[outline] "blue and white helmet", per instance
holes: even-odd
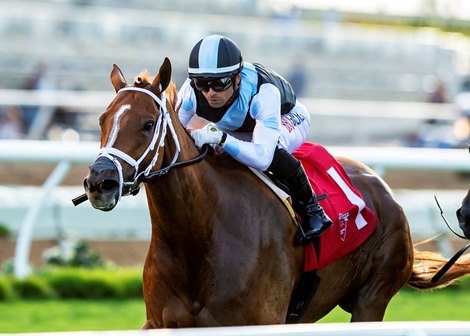
[[[237,75],[242,70],[243,62],[240,50],[234,41],[226,37],[219,35],[211,35],[199,41],[193,48],[190,54],[188,72],[190,78],[220,78]]]

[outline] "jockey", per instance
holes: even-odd
[[[218,35],[211,35],[199,41],[193,48],[189,57],[188,77],[178,92],[179,108],[179,119],[185,128],[195,114],[209,121],[207,125],[190,133],[197,147],[201,147],[205,144],[218,145],[227,153],[240,163],[271,174],[289,188],[293,201],[293,207],[301,219],[301,241],[306,241],[322,233],[333,224],[318,203],[301,163],[291,154],[305,141],[310,124],[310,116],[305,106],[297,100],[290,84],[275,72],[259,64],[243,62],[240,50],[231,39]]]

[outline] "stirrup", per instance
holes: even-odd
[[[299,246],[304,244],[310,241],[310,239],[307,239],[301,225],[299,225],[297,233],[294,239],[294,246]]]
[[[297,246],[308,242],[315,238],[319,237],[321,234],[333,225],[332,221],[330,220],[328,216],[324,213],[325,221],[321,220],[321,216],[316,216],[319,218],[319,222],[321,222],[321,226],[318,230],[318,232],[316,232],[309,234],[304,231],[304,228],[301,222],[298,228],[298,232],[294,241],[294,245]],[[312,232],[313,228],[308,228],[311,229]]]

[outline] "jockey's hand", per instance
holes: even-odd
[[[194,140],[197,147],[201,148],[205,144],[217,144],[217,145],[221,144],[225,132],[220,131],[213,123],[208,123],[207,125],[200,129],[195,130],[191,131],[190,135]]]

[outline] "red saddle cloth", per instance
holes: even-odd
[[[292,154],[301,161],[311,184],[317,196],[325,194],[326,198],[318,201],[333,222],[333,226],[326,230],[319,238],[318,254],[311,242],[306,245],[306,255],[304,271],[309,271],[322,268],[351,252],[363,243],[376,228],[377,222],[375,215],[365,204],[361,194],[352,184],[348,176],[338,161],[322,146],[307,142]]]

